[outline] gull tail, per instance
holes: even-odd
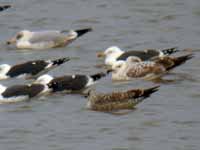
[[[170,48],[161,50],[164,55],[170,55],[179,51],[180,51],[177,47],[174,47]]]
[[[104,77],[109,73],[105,72],[107,73],[101,72],[99,73],[97,73],[89,76],[95,81],[96,81],[102,78],[103,77]]]
[[[127,94],[131,96],[131,98],[140,98],[140,97],[144,98],[148,97],[153,93],[157,91],[159,90],[157,89],[161,86],[155,86],[150,88],[144,89],[134,89],[127,91]]]
[[[68,57],[63,57],[65,58],[61,58],[53,60],[52,59],[53,65],[60,65],[70,60],[70,58]]]
[[[188,60],[194,57],[194,55],[192,54],[188,54],[186,55],[177,57],[173,59],[173,64],[172,65],[167,67],[167,68],[165,69],[170,70],[182,64],[183,64]]]
[[[155,87],[148,88],[143,90],[143,93],[140,97],[146,98],[151,96],[151,94],[152,94],[157,91],[158,91],[160,86],[153,86]]]
[[[150,97],[151,95],[152,94],[157,91],[159,90],[157,89],[161,86],[155,86],[150,88],[144,89],[135,89],[127,91],[127,95],[128,94],[130,98],[132,98],[133,101],[135,105],[141,102],[146,98]]]
[[[78,34],[77,37],[79,37],[87,33],[88,32],[92,31],[92,28],[87,28],[83,29],[76,30],[74,31]]]

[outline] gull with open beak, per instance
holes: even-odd
[[[90,28],[84,28],[86,29],[74,30],[68,30],[70,31],[64,30],[60,31],[56,30],[42,31],[35,31],[23,30],[19,32],[12,38],[7,41],[7,45],[14,45],[19,49],[46,49],[51,48],[62,47],[66,46],[70,43],[75,40],[79,37],[93,30]]]

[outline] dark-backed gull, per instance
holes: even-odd
[[[49,88],[52,88],[52,91],[55,92],[63,91],[74,92],[81,91],[96,83],[96,81],[107,75],[107,73],[100,72],[102,73],[98,73],[91,75],[83,75],[79,74],[71,75],[67,75],[58,77],[54,77],[54,79],[48,84]]]
[[[7,64],[4,64],[0,65],[0,80],[17,77],[33,78],[37,77],[62,64],[70,60],[69,56],[64,58],[61,58],[53,60],[35,60],[22,63],[11,66]]]
[[[2,85],[0,85],[0,103],[10,103],[22,101],[27,100],[34,97],[44,95],[50,92],[52,90],[50,89],[49,89],[47,85],[52,79],[52,77],[48,75],[42,75],[44,76],[40,76],[34,83],[30,84],[25,84],[15,85],[8,87],[6,87]]]
[[[105,57],[105,64],[108,65],[112,66],[116,61],[121,60],[126,60],[129,56],[133,56],[137,57],[143,61],[149,60],[154,57],[159,56],[163,56],[172,54],[178,51],[178,49],[174,47],[174,48],[165,49],[161,50],[153,49],[148,49],[139,51],[139,50],[126,51],[122,51],[119,47],[115,46],[114,46],[107,48],[104,52],[100,52],[96,55],[99,57]]]

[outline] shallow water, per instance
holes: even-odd
[[[96,58],[96,52],[104,49],[112,45],[117,45],[124,49],[166,48],[177,46],[181,48],[191,48],[198,49],[200,45],[199,39],[200,35],[200,0],[125,0],[75,0],[19,0],[15,1],[7,0],[6,2],[12,4],[12,8],[0,13],[0,39],[1,43],[0,50],[0,63],[8,63],[13,64],[27,60],[41,58],[46,59],[66,56],[77,57],[77,58],[50,72],[51,75],[57,75],[79,73],[91,74],[102,70],[94,66],[103,62]],[[177,80],[172,83],[166,84],[161,84],[160,90],[142,103],[132,112],[126,115],[118,116],[104,113],[89,111],[85,109],[86,99],[79,95],[67,95],[59,94],[39,99],[34,99],[28,102],[6,105],[0,105],[0,147],[4,150],[30,150],[34,149],[49,150],[62,150],[66,149],[83,150],[93,149],[100,150],[142,150],[146,149],[151,150],[169,149],[182,150],[196,150],[200,149],[200,108],[200,88],[199,61],[200,53],[196,50],[194,59],[189,61],[184,65],[172,71],[175,73],[168,75],[167,78]],[[37,30],[52,29],[76,29],[89,26],[93,27],[94,31],[82,37],[67,47],[41,51],[16,51],[5,46],[4,41],[20,30],[25,29]],[[149,86],[154,84],[150,82],[133,81],[126,83],[112,83],[109,76],[100,81],[95,87],[99,91],[105,92],[117,89],[119,90],[124,89]],[[24,80],[10,80],[0,82],[6,85],[10,85],[24,82]]]

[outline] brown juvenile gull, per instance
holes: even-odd
[[[91,110],[107,112],[120,110],[125,109],[134,109],[136,105],[144,100],[144,99],[148,97],[153,93],[157,91],[159,86],[154,86],[154,87],[143,89],[132,89],[127,91],[121,92],[122,91],[118,92],[106,93],[96,93],[96,91],[94,90],[89,91],[88,99],[86,107]]]
[[[13,44],[19,49],[46,49],[50,48],[63,47],[67,45],[81,36],[92,30],[91,28],[84,28],[86,29],[73,30],[65,31],[67,30],[58,31],[60,30],[55,30],[39,31],[35,31],[23,30],[17,33],[14,37],[7,41],[8,46],[9,45]]]
[[[117,61],[112,67],[112,79],[115,80],[129,80],[137,78],[140,78],[148,80],[152,80],[160,77],[167,73],[170,70],[184,63],[188,60],[192,58],[194,56],[191,54],[181,56],[177,57],[168,56],[160,57],[153,58],[155,59],[152,61],[142,61],[138,58],[133,56],[131,56],[125,61]]]
[[[100,52],[96,55],[99,57],[105,57],[105,64],[108,65],[112,66],[113,65],[118,61],[121,60],[126,60],[129,56],[133,56],[137,57],[143,61],[145,61],[149,60],[154,57],[161,56],[171,55],[172,54],[178,51],[180,51],[175,47],[167,49],[157,50],[159,49],[149,49],[138,51],[140,50],[123,51],[118,47],[116,46],[112,46],[108,48],[103,52]]]

